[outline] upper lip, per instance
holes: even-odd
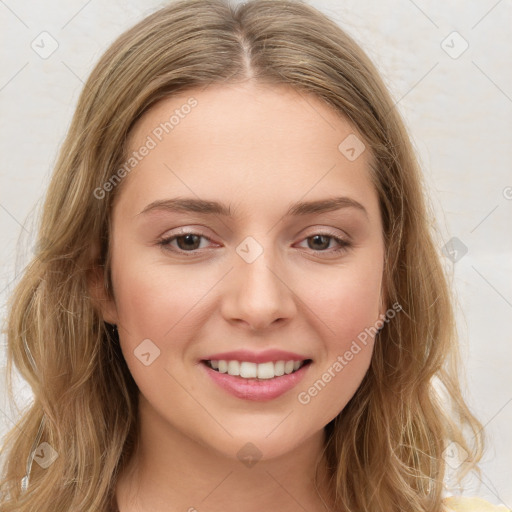
[[[309,359],[308,357],[292,352],[274,349],[258,352],[254,352],[246,350],[239,350],[212,354],[202,359],[203,360],[227,360],[225,361],[233,360],[250,362],[255,363],[276,362],[281,360],[286,361],[294,360],[295,361],[303,361]]]

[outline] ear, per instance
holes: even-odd
[[[93,268],[89,269],[87,276],[87,285],[93,304],[99,315],[105,322],[115,325],[118,325],[118,318],[117,309],[114,298],[109,296],[106,286],[104,275],[104,268],[96,264]]]
[[[381,286],[379,304],[379,318],[384,318],[388,309],[388,304],[386,303],[387,291],[385,276],[384,272],[382,278],[381,282]]]
[[[387,309],[388,309],[384,299],[385,295],[385,291],[383,289],[381,292],[379,307],[379,315],[385,316]]]

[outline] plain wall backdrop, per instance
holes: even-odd
[[[420,159],[439,228],[439,252],[450,274],[458,299],[458,321],[462,353],[467,375],[466,400],[485,426],[489,444],[481,466],[483,478],[471,477],[463,494],[481,497],[512,509],[512,339],[510,327],[512,316],[512,88],[512,2],[503,0],[470,1],[378,0],[308,0],[311,4],[330,16],[362,46],[379,69],[407,125]],[[0,31],[2,35],[0,81],[1,132],[0,137],[0,309],[0,320],[5,324],[7,298],[32,255],[38,212],[59,148],[65,136],[83,83],[103,52],[119,34],[167,2],[152,0],[49,0],[42,2],[23,0],[0,0]],[[0,436],[13,427],[19,413],[7,403],[4,380],[6,338],[2,332],[0,354]],[[16,397],[20,410],[32,401],[31,389],[18,378]]]

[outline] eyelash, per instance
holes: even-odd
[[[176,239],[189,235],[194,235],[211,241],[209,238],[199,233],[191,231],[186,231],[169,237],[163,238],[158,241],[158,245],[162,247],[163,249],[190,257],[195,255],[199,249],[195,249],[190,251],[185,251],[181,249],[171,248],[170,243]],[[318,236],[329,237],[339,244],[339,248],[332,250],[328,250],[328,249],[317,251],[310,249],[315,253],[326,253],[332,255],[336,255],[342,252],[345,252],[351,248],[352,244],[348,241],[339,237],[332,233],[328,232],[319,232],[302,239],[305,240]]]

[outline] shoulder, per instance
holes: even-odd
[[[451,496],[444,499],[443,502],[445,506],[444,512],[512,512],[511,510],[504,505],[495,505],[483,499],[476,497]]]

